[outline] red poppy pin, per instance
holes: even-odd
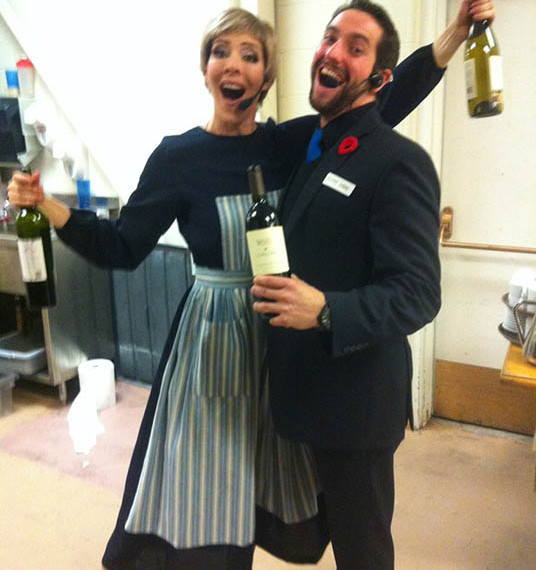
[[[351,136],[345,138],[341,143],[338,149],[338,155],[345,155],[350,153],[356,150],[358,146],[358,138]]]

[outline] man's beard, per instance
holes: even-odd
[[[324,104],[314,101],[314,76],[309,96],[309,101],[312,107],[323,116],[328,118],[338,116],[350,110],[357,99],[369,90],[368,79],[358,84],[346,84],[339,94],[334,97]]]

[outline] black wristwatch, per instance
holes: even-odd
[[[327,301],[321,310],[317,317],[317,320],[321,330],[326,331],[331,331],[331,318],[330,309]]]

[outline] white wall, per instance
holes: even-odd
[[[536,246],[536,145],[534,132],[536,125],[536,77],[530,65],[536,50],[536,2],[532,0],[495,0],[498,18],[493,26],[504,58],[505,112],[496,118],[470,119],[465,108],[462,52],[457,53],[447,72],[447,84],[442,185],[442,204],[454,207],[454,233],[452,239],[456,241],[532,247]],[[502,294],[508,290],[508,282],[515,270],[521,267],[536,269],[536,255],[445,249],[442,253],[443,283],[443,308],[437,320],[436,335],[436,358],[501,369],[508,342],[498,333],[497,328],[503,317]],[[452,17],[459,0],[449,0],[449,9]]]
[[[76,183],[67,173],[61,161],[53,159],[51,150],[44,149],[32,163],[32,168],[41,172],[41,179],[45,187],[52,188],[55,194],[71,194],[76,193]],[[0,37],[2,48],[0,52],[0,93],[5,93],[6,86],[4,69],[14,69],[15,63],[24,52],[22,47],[7,25],[4,19],[0,15]],[[47,110],[47,115],[53,117],[56,130],[63,137],[76,137],[76,131],[61,110],[39,74],[37,74],[36,79],[35,92],[36,100],[45,105]],[[91,175],[92,191],[95,196],[118,196],[98,164],[93,158],[85,153]]]

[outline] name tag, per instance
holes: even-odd
[[[324,185],[342,194],[347,197],[352,194],[356,186],[355,184],[335,174],[330,172],[328,173],[323,181],[323,185]]]

